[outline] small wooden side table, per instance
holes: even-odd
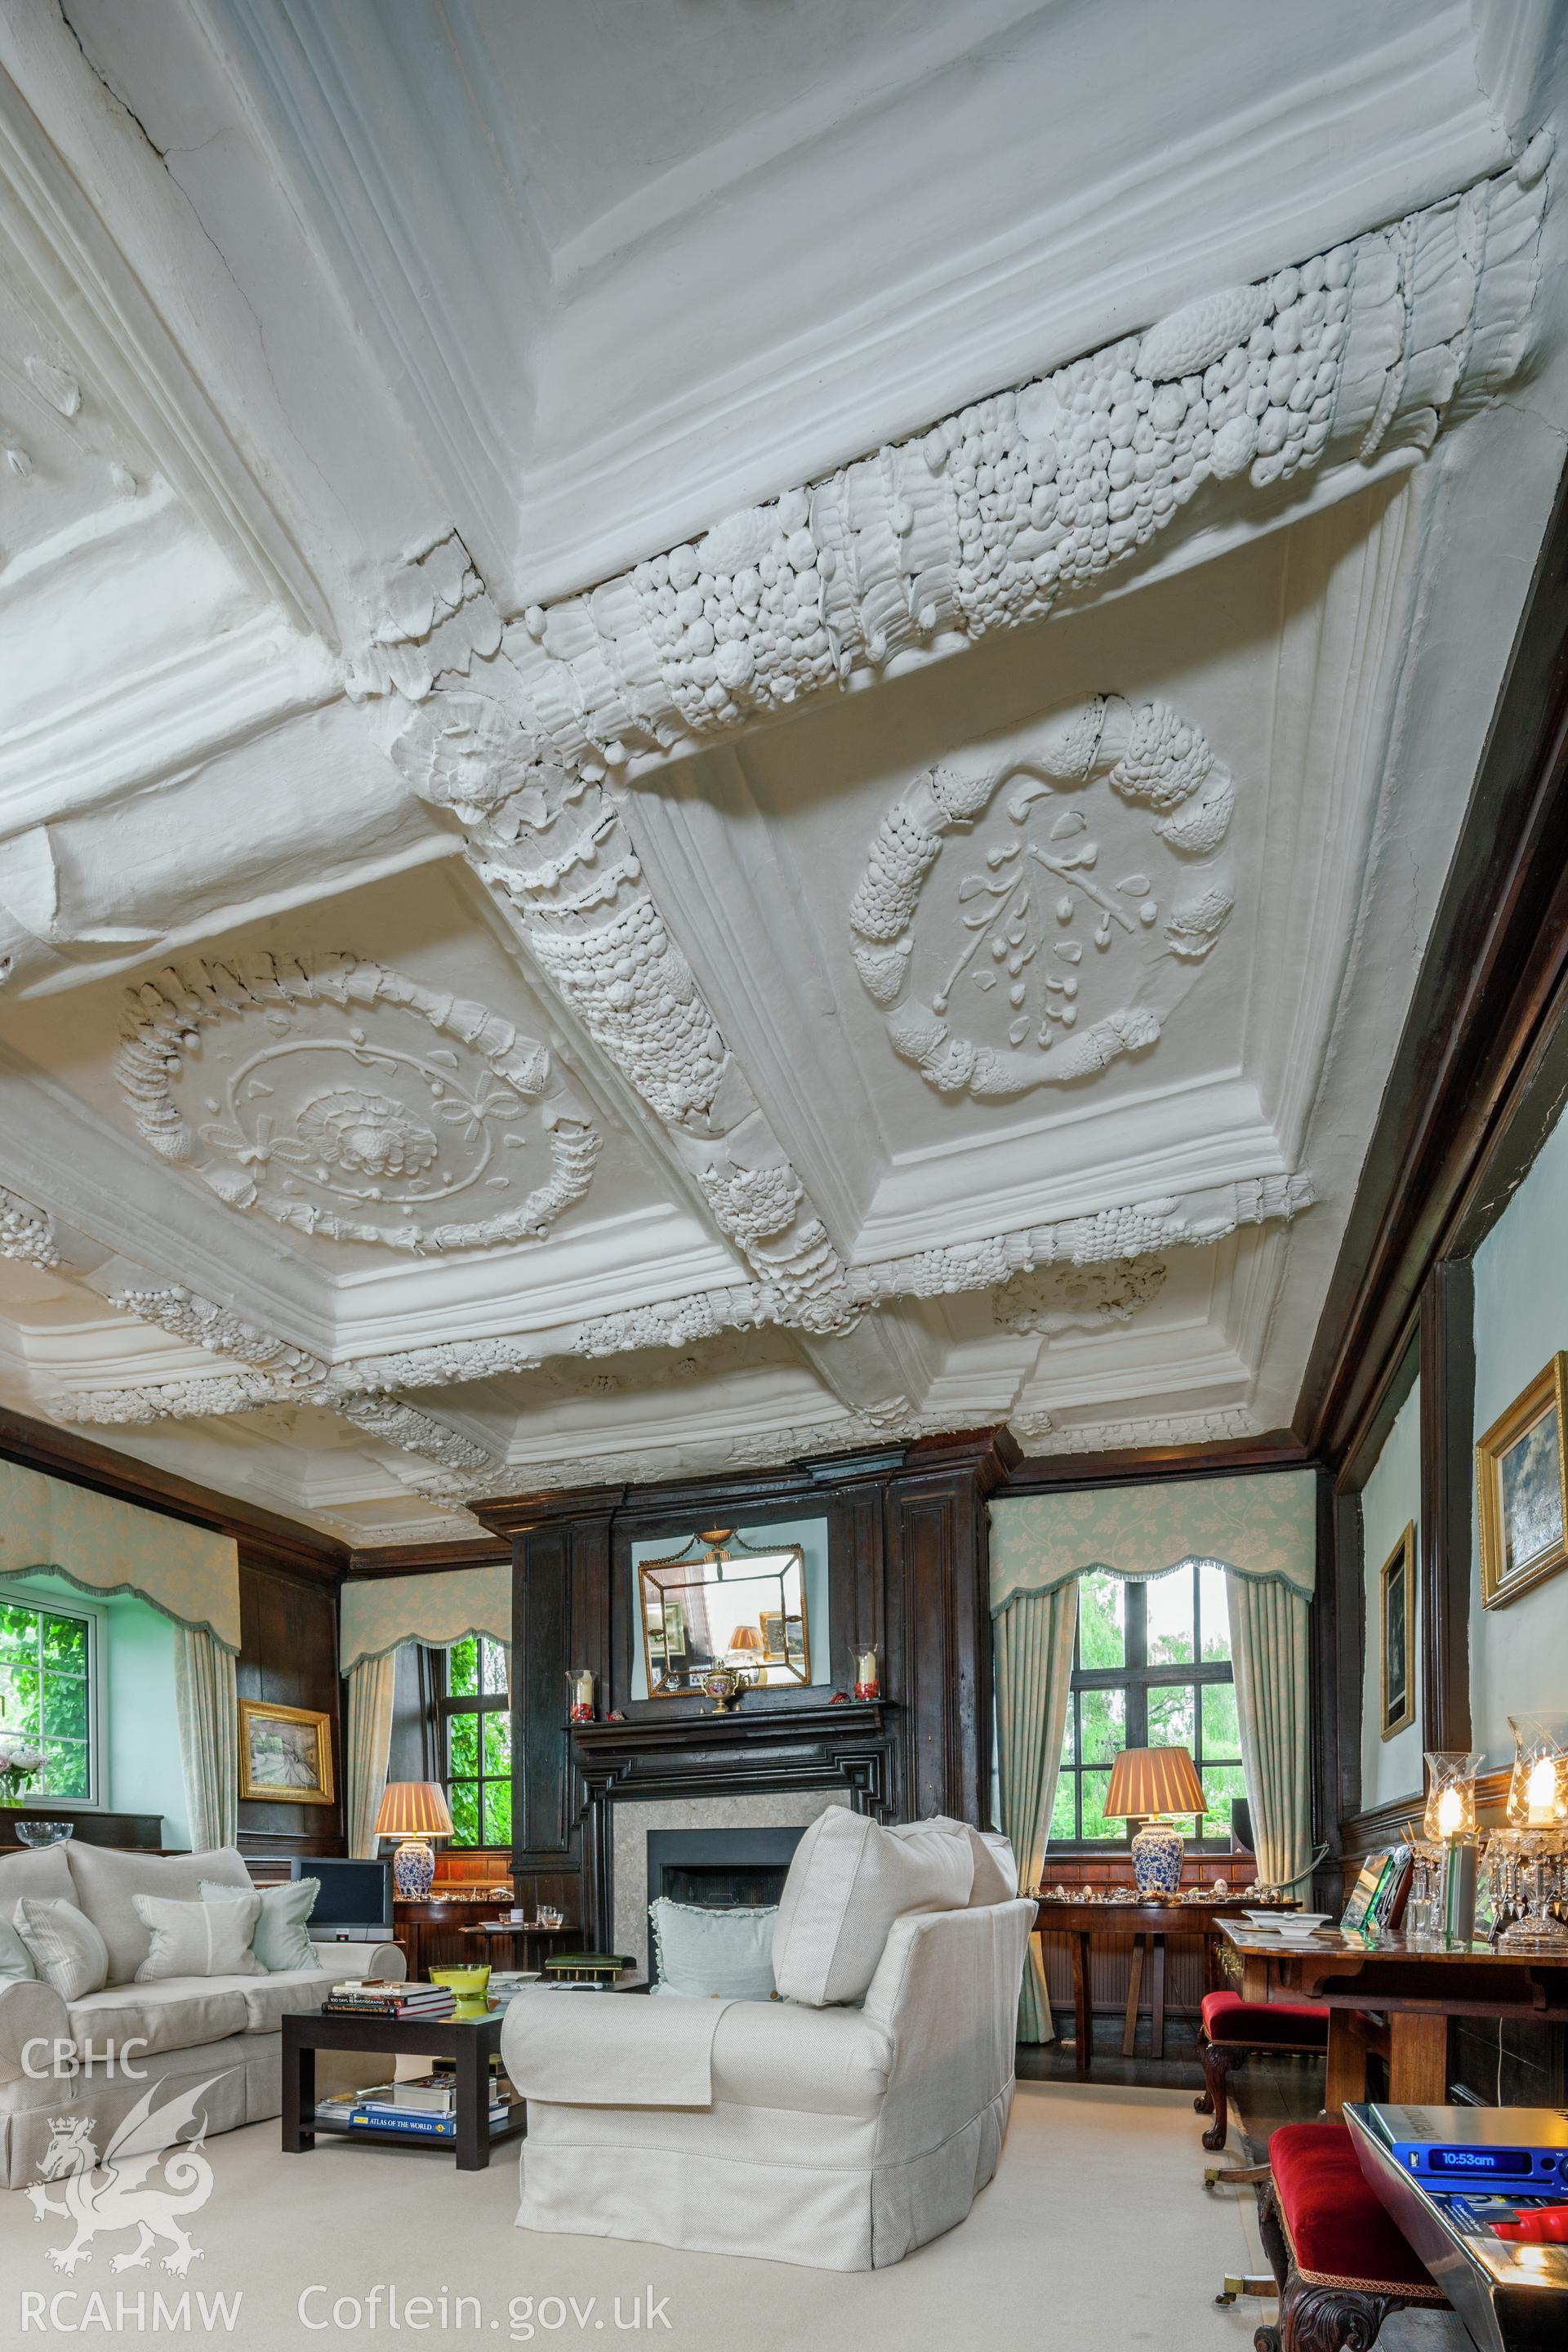
[[[1086,1902],[1044,1895],[1037,1899],[1036,1931],[1045,1934],[1065,1934],[1071,1941],[1077,2072],[1088,2076],[1093,2062],[1092,1941],[1098,1936],[1132,1936],[1133,1947],[1122,2042],[1123,2055],[1132,2055],[1145,1952],[1150,1973],[1152,2057],[1163,2057],[1165,1938],[1173,1933],[1202,1937],[1211,1990],[1214,1982],[1212,1961],[1219,1920],[1237,1916],[1249,1906],[1244,1897],[1215,1897],[1168,1904],[1150,1904],[1136,1899]]]
[[[546,1950],[560,1948],[560,1938],[570,1937],[581,1938],[582,1931],[564,1923],[552,1927],[537,1922],[482,1919],[468,1925],[468,1935],[480,1938],[492,1958],[498,1948],[505,1951],[504,1966],[509,1969],[541,1968]],[[539,1947],[537,1958],[530,1947]]]

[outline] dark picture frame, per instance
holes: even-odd
[[[1416,1553],[1415,1523],[1408,1521],[1380,1570],[1380,1732],[1383,1741],[1391,1740],[1415,1720],[1415,1591]]]

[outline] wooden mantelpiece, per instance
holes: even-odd
[[[585,1912],[601,1943],[612,1941],[614,1816],[617,1802],[774,1794],[784,1791],[846,1791],[854,1810],[882,1816],[893,1767],[894,1729],[880,1702],[783,1703],[760,1694],[742,1701],[735,1712],[696,1711],[681,1701],[653,1703],[635,1719],[572,1727],[568,1738],[584,1794],[582,1831]]]
[[[750,1699],[731,1712],[676,1710],[675,1701],[630,1720],[573,1727],[569,1737],[585,1781],[595,1791],[617,1791],[648,1798],[693,1793],[741,1793],[763,1788],[848,1785],[872,1809],[879,1809],[886,1788],[889,1722],[880,1702],[773,1706]]]
[[[988,1817],[991,1747],[987,1503],[1019,1457],[1005,1430],[984,1430],[727,1478],[480,1502],[475,1515],[512,1540],[514,1570],[514,1870],[520,1901],[531,1901],[534,1879],[580,1879],[584,1924],[607,1928],[608,1819],[617,1793],[695,1795],[759,1789],[847,1789],[852,1801],[897,1821],[942,1812],[979,1823]],[[753,1693],[728,1720],[697,1701],[634,1699],[635,1614],[632,1546],[646,1538],[682,1537],[716,1523],[740,1529],[794,1516],[827,1519],[830,1685],[805,1695]],[[591,1668],[605,1717],[570,1740],[563,1721],[567,1670]],[[885,1699],[877,1708],[830,1701],[853,1688],[856,1649],[877,1644]]]

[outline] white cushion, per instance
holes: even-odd
[[[37,1972],[30,1955],[16,1930],[4,1916],[0,1916],[0,1983],[12,1980],[28,1980],[36,1978]]]
[[[149,1955],[137,1969],[134,1980],[137,1984],[179,1978],[205,1979],[266,1974],[263,1966],[250,1948],[260,1910],[260,1897],[254,1894],[224,1903],[171,1900],[142,1894],[132,1895],[132,1906],[150,1933]]]
[[[847,1808],[831,1807],[810,1824],[795,1851],[781,1900],[773,1948],[774,1980],[782,1997],[813,2007],[858,2000],[871,1981],[893,1921],[905,1914],[952,1910],[967,1906],[974,1874],[973,1853],[967,1837],[941,1823],[910,1824],[898,1835]]]
[[[12,1920],[16,1901],[22,1895],[67,1900],[83,1908],[76,1893],[63,1843],[52,1846],[0,1856],[0,1918]]]
[[[245,1999],[239,1981],[232,1977],[216,1980],[184,1978],[103,1989],[68,2003],[71,2031],[79,2046],[90,2048],[94,2060],[118,2053],[128,2044],[141,2042],[150,2052],[195,2048],[247,2031]]]
[[[740,1906],[723,1909],[681,1903],[660,1896],[648,1908],[658,1954],[658,1978],[653,1991],[696,1997],[723,1996],[746,2000],[769,2000],[774,1989],[771,1953],[778,1906]]]
[[[94,1847],[73,1840],[69,1846],[69,1872],[76,1889],[74,1900],[98,1928],[109,1952],[109,1982],[119,1984],[133,1982],[151,1948],[150,1930],[133,1907],[132,1897],[138,1892],[167,1900],[198,1901],[202,1879],[233,1885],[248,1893],[253,1885],[244,1860],[235,1848],[172,1856],[156,1856],[137,1850]]]
[[[12,1922],[29,1953],[39,1978],[53,1987],[66,2002],[102,1987],[107,1980],[110,1956],[94,1923],[68,1900],[22,1896],[16,1903]]]
[[[969,1898],[969,1908],[1013,1899],[1018,1895],[1018,1874],[1016,1861],[1009,1841],[999,1832],[980,1830],[951,1817],[939,1816],[924,1822],[896,1826],[889,1832],[898,1838],[909,1838],[932,1829],[942,1829],[969,1841],[974,1863],[974,1874]]]

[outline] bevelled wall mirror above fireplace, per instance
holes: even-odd
[[[828,1680],[827,1520],[821,1518],[738,1529],[718,1526],[640,1541],[632,1547],[634,1643],[632,1693],[633,1699],[698,1696],[706,1673],[726,1665],[742,1675],[752,1689],[790,1689]]]

